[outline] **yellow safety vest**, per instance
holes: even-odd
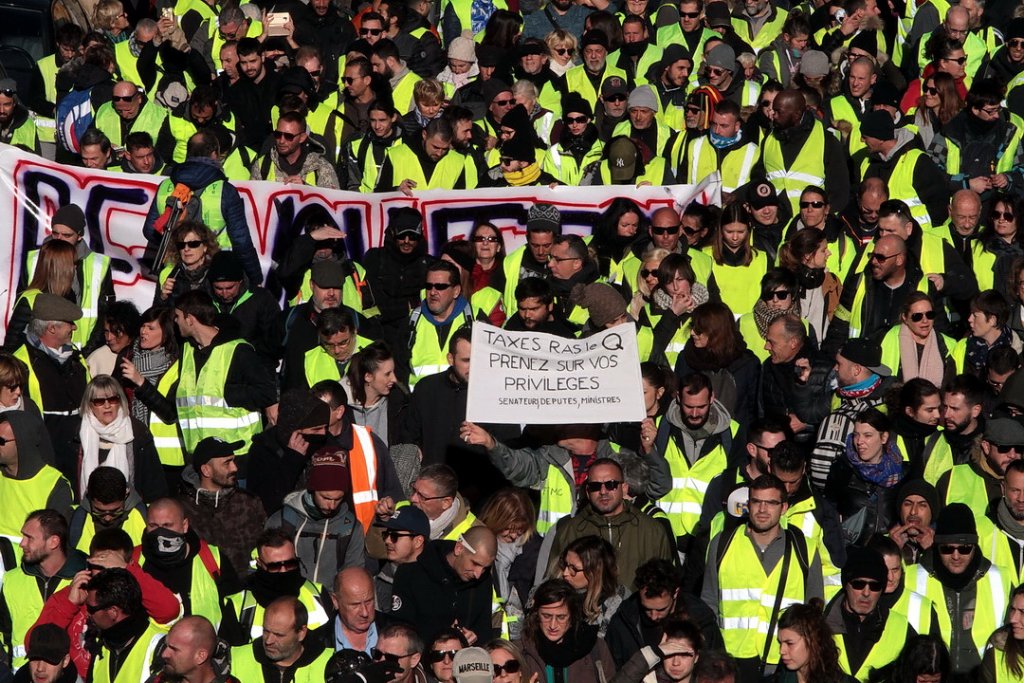
[[[21,530],[28,514],[44,506],[55,488],[62,485],[71,490],[70,484],[60,471],[49,465],[44,465],[31,479],[16,479],[0,476],[0,498],[3,502],[0,515],[0,535],[10,538],[16,547],[22,537]]]
[[[976,520],[985,517],[985,513],[991,501],[988,496],[985,480],[973,471],[970,464],[954,465],[950,471],[950,475],[946,498],[944,502],[945,505],[957,502],[963,503],[972,509]]]
[[[238,647],[232,647],[230,656],[231,666],[231,675],[242,683],[276,683],[276,681],[269,681],[264,678],[262,665],[256,661],[253,649],[257,643]],[[308,665],[295,670],[292,683],[323,683],[325,679],[324,671],[328,661],[334,653],[333,647],[326,647],[316,659]],[[308,634],[305,643],[316,643],[316,638]]]
[[[861,337],[862,327],[863,304],[866,294],[866,286],[867,274],[862,273],[858,279],[849,319],[849,338]],[[927,294],[928,282],[927,277],[921,277],[916,289]]]
[[[660,506],[668,516],[674,535],[680,537],[692,534],[700,518],[708,485],[713,479],[724,471],[728,463],[729,455],[724,448],[720,437],[714,437],[719,441],[711,450],[698,457],[692,465],[675,438],[670,437],[665,447],[664,457],[668,464],[672,478],[672,488],[659,501]],[[731,437],[735,438],[740,426],[736,421],[731,421],[730,428]],[[656,421],[659,426],[663,418],[659,417]]]
[[[655,139],[655,148],[653,152],[656,156],[663,157],[674,168],[678,166],[680,159],[682,147],[678,145],[678,136],[673,140],[674,131],[664,124],[656,120],[654,124],[656,132]],[[627,119],[617,124],[612,133],[613,138],[618,136],[631,137],[633,132],[631,120]],[[671,139],[673,143],[673,149],[667,149],[668,144]]]
[[[881,363],[891,370],[894,376],[899,377],[901,365],[901,353],[899,345],[899,336],[901,325],[893,325],[884,336],[880,344],[882,352]],[[951,338],[941,333],[936,334],[940,334],[947,350],[947,358],[949,353],[955,345],[955,341]]]
[[[3,576],[3,585],[2,596],[11,620],[11,642],[6,645],[12,654],[12,668],[16,669],[27,663],[25,644],[25,635],[38,618],[44,606],[44,601],[36,577],[25,574],[23,567],[19,566],[7,571]],[[53,593],[71,584],[70,579],[58,578]]]
[[[923,156],[928,159],[922,150],[912,149],[900,156],[887,183],[890,199],[903,201],[910,209],[911,215],[920,225],[925,232],[923,236],[932,237],[929,231],[932,225],[932,220],[927,208],[919,196],[919,190],[913,186],[914,171],[919,159]],[[867,169],[870,161],[865,157],[861,165],[862,178]],[[948,149],[953,150],[954,145],[951,141]],[[942,271],[932,271],[925,269],[925,272],[944,272]]]
[[[760,288],[754,284],[760,282],[768,268],[768,262],[766,254],[762,251],[754,250],[753,261],[747,266],[733,266],[726,264],[719,264],[712,259],[712,268],[720,293],[721,301],[729,306],[735,317],[752,311],[760,295]],[[710,257],[710,246],[703,249]]]
[[[76,321],[76,329],[72,336],[72,342],[82,349],[88,341],[98,322],[99,314],[99,298],[103,282],[110,270],[111,261],[109,257],[91,251],[81,262],[82,272],[82,290],[79,303],[83,313],[82,318]],[[31,250],[27,257],[28,279],[31,280],[34,275],[39,256],[39,250]]]
[[[132,507],[120,528],[127,533],[135,545],[139,545],[147,526],[146,521],[138,509]],[[91,543],[96,533],[95,523],[92,514],[86,513],[79,540],[75,548],[88,555]]]
[[[151,410],[149,416],[149,426],[161,464],[165,466],[180,467],[185,465],[185,461],[181,438],[179,434],[177,421],[167,425]],[[162,395],[168,398],[171,394],[171,388],[178,379],[180,370],[179,361],[175,361],[162,376],[157,384],[157,391]]]
[[[575,514],[575,486],[570,474],[564,469],[549,463],[540,498],[540,505],[537,526],[538,533],[543,535],[553,528],[561,518]],[[571,459],[567,466],[571,468]]]
[[[652,185],[657,186],[663,185],[665,181],[666,161],[664,157],[656,156],[649,161],[645,166],[644,173],[637,177],[634,182],[637,184],[644,182],[648,182]],[[599,168],[602,184],[606,186],[612,186],[616,184],[612,181],[608,159],[602,161]]]
[[[106,648],[103,648],[98,656],[93,657],[90,667],[88,678],[92,683],[145,683],[150,677],[150,665],[154,656],[156,648],[166,634],[167,629],[150,620],[148,628],[132,645],[117,674],[114,678],[110,678],[110,666],[114,659]]]
[[[598,90],[593,85],[584,65],[579,65],[569,69],[565,74],[565,91],[578,93],[594,107],[598,100]],[[550,80],[542,89],[542,105],[560,117],[563,113],[561,109],[561,95]],[[617,76],[627,82],[628,76],[625,71],[613,65],[606,60],[605,68],[600,80],[599,87],[610,77]]]
[[[751,171],[760,150],[759,146],[753,142],[749,142],[739,148],[729,151],[719,164],[717,152],[707,135],[702,135],[689,143],[687,154],[688,163],[686,183],[697,184],[716,170],[721,173],[723,192],[732,193],[739,187],[749,182]]]
[[[991,523],[979,528],[979,549],[992,564],[999,568],[1008,579],[1011,585],[1016,586],[1024,582],[1024,570],[1018,570],[1014,558],[1020,553],[1020,546],[1016,540],[1011,540],[1006,533]]]
[[[397,86],[392,90],[392,98],[395,109],[399,111],[402,115],[413,111],[414,105],[413,93],[415,84],[422,79],[410,70],[399,82]]]
[[[48,414],[78,414],[78,409],[69,412],[63,411],[55,411],[52,407],[47,405],[41,392],[41,386],[37,375],[34,370],[28,350],[27,346],[23,344],[12,354],[17,358],[23,362],[28,367],[28,375],[27,380],[29,397],[38,405],[44,416]],[[83,359],[79,353],[78,360],[85,369],[85,375],[87,383],[91,379],[89,373],[88,367],[84,358]]]
[[[824,153],[825,135],[824,128],[820,122],[814,121],[810,135],[790,167],[785,166],[780,143],[775,135],[768,134],[763,141],[763,162],[767,178],[778,191],[784,192],[789,199],[793,216],[799,213],[799,199],[803,191],[808,185],[825,186],[825,172]]]
[[[219,246],[225,250],[232,250],[233,246],[226,229],[226,222],[221,205],[221,201],[224,181],[216,180],[204,188],[201,193],[196,195],[201,201],[200,219],[215,234]],[[174,189],[175,184],[169,179],[164,179],[160,184],[157,191],[156,203],[157,207],[164,207],[168,197]]]
[[[372,317],[380,313],[376,306],[368,308],[364,306],[363,295],[363,289],[369,287],[365,280],[365,269],[359,263],[353,262],[354,272],[345,281],[342,288],[342,305],[352,309],[366,317]],[[311,268],[305,272],[299,292],[289,302],[290,307],[294,307],[312,298],[311,275]]]
[[[129,133],[140,132],[148,132],[155,138],[168,114],[167,110],[151,101],[147,101],[143,105],[129,128]],[[122,119],[114,108],[112,103],[108,102],[100,106],[96,113],[94,123],[95,127],[106,135],[114,147],[121,147],[125,144],[121,134],[122,128]]]
[[[890,610],[882,633],[878,640],[871,648],[855,673],[851,669],[845,647],[845,641],[842,634],[834,634],[833,638],[839,650],[839,663],[843,672],[854,677],[862,683],[868,683],[873,672],[894,662],[904,647],[908,632],[908,618],[894,610]]]
[[[494,311],[500,307],[503,312],[504,309],[501,292],[494,288],[489,286],[485,286],[471,295],[470,302],[471,307],[476,317],[482,316],[486,318]]]
[[[926,634],[930,633],[934,608],[933,602],[929,599],[904,585],[902,593],[891,609],[903,615],[918,634]]]
[[[720,40],[720,35],[711,29],[704,26],[696,47],[691,53],[693,64],[689,81],[691,87],[696,86],[702,69],[704,56],[704,46],[708,39]],[[676,22],[657,28],[655,43],[663,47],[673,44],[684,44],[682,27]]]
[[[547,151],[542,164],[542,170],[566,185],[575,186],[579,185],[585,169],[594,163],[600,161],[603,150],[603,144],[600,140],[596,140],[578,164],[575,157],[565,152],[559,144],[552,145]]]
[[[782,32],[782,28],[789,14],[774,7],[770,10],[775,16],[762,25],[756,36],[751,35],[751,24],[740,16],[732,16],[731,21],[733,28],[740,37],[758,53],[763,49],[769,47]]]
[[[304,353],[304,370],[306,381],[310,387],[323,380],[341,381],[341,373],[338,367],[338,362],[319,344]],[[356,335],[356,352],[360,351],[372,343],[372,340]],[[345,361],[346,372],[349,361]]]
[[[829,551],[824,541],[824,532],[815,515],[816,504],[812,495],[790,506],[785,514],[787,527],[799,529],[807,541],[808,552],[811,557],[817,552],[822,568],[825,600],[830,600],[842,589],[841,571],[833,562]]]
[[[429,179],[426,178],[424,170],[415,152],[404,142],[387,149],[386,155],[391,159],[393,176],[396,186],[406,179],[416,182],[416,190],[443,189],[452,190],[462,177],[468,190],[475,187],[475,177],[471,178],[467,170],[467,157],[458,152],[450,151],[437,163]]]
[[[468,311],[456,312],[449,329],[446,340],[441,345],[433,324],[425,319],[419,308],[411,313],[411,319],[413,330],[413,338],[410,353],[410,365],[411,373],[409,379],[410,389],[423,377],[444,371],[449,366],[447,358],[449,344],[452,337],[459,328],[472,323],[472,314]]]
[[[1014,161],[1024,132],[1018,122],[1011,119],[1010,123],[1015,126],[1015,132],[1006,148],[1000,147],[995,167],[996,173],[1007,173],[1014,168]],[[945,171],[951,176],[955,176],[961,173],[961,151],[956,141],[946,137],[947,148],[946,165]],[[1024,77],[1022,73],[1018,78]]]
[[[240,440],[244,443],[238,452],[243,453],[247,452],[252,439],[262,429],[260,414],[242,407],[231,407],[222,396],[227,377],[236,348],[246,342],[236,339],[219,345],[213,349],[210,356],[197,376],[194,346],[186,343],[180,363],[180,376],[175,397],[185,450],[191,454],[200,440],[207,437],[217,437],[229,442]]]
[[[847,121],[851,126],[851,131],[847,142],[848,152],[851,156],[866,147],[860,133],[860,119],[852,105],[844,94],[837,94],[829,100],[829,104],[833,119],[832,124],[834,125],[839,121]]]
[[[233,608],[240,624],[249,626],[248,638],[252,641],[262,637],[265,608],[256,601],[251,592],[246,590],[229,596],[225,599]],[[308,610],[308,627],[310,631],[317,629],[329,622],[330,618],[320,598],[321,591],[319,585],[307,580],[300,588],[297,599]],[[244,679],[239,679],[244,683],[249,683]]]
[[[168,124],[170,133],[175,140],[175,144],[172,159],[175,163],[181,163],[185,161],[187,156],[187,142],[198,130],[192,121],[184,117],[168,113]],[[235,121],[233,115],[226,113],[221,122],[225,128],[231,131],[235,131]],[[244,180],[248,180],[250,176],[250,169],[246,168]]]

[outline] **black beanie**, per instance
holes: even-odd
[[[62,225],[70,228],[80,235],[84,235],[86,222],[83,210],[78,205],[72,204],[59,208],[53,215],[51,219],[51,225]]]
[[[886,584],[888,576],[888,571],[884,559],[880,553],[874,549],[857,547],[850,550],[842,570],[841,577],[844,585],[855,579],[868,579],[877,581]]]
[[[330,409],[327,403],[307,391],[296,389],[287,390],[281,397],[278,420],[278,430],[286,443],[292,432],[297,430],[311,428],[327,424],[330,418]]]
[[[978,536],[976,522],[971,508],[963,503],[951,503],[944,508],[937,519],[935,538],[936,544],[944,543],[959,544],[978,544]]]
[[[241,282],[244,278],[244,270],[238,257],[233,251],[220,251],[212,257],[208,273],[207,278],[211,283],[215,283],[224,281],[231,282]]]
[[[902,504],[905,499],[911,495],[916,495],[925,499],[931,509],[932,519],[936,519],[939,509],[939,502],[936,488],[930,483],[923,479],[912,479],[903,484],[899,491],[896,503],[898,509]]]

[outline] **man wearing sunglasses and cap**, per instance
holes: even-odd
[[[0,82],[0,142],[18,147],[29,152],[40,154],[40,144],[35,122],[28,109],[19,101],[17,82],[11,78],[2,78]]]
[[[978,449],[973,450],[971,460],[967,463],[955,465],[938,479],[936,486],[940,501],[947,505],[958,502],[967,504],[979,520],[983,517],[992,500],[1002,497],[1002,484],[1007,466],[1024,455],[1024,427],[1018,419],[1007,417],[994,417],[987,422]]]

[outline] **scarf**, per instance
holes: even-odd
[[[435,519],[430,521],[430,540],[436,540],[441,538],[442,534],[451,523],[459,512],[461,508],[461,503],[459,499],[455,498],[450,508]]]
[[[508,543],[499,540],[497,544],[497,549],[494,564],[498,587],[498,595],[506,599],[510,596],[509,573],[510,569],[513,563],[523,552],[523,543],[517,542]]]
[[[762,339],[766,339],[768,327],[777,319],[789,314],[800,316],[799,307],[795,305],[787,309],[777,310],[769,309],[764,301],[759,298],[753,309],[753,315],[758,332]]]
[[[503,176],[510,186],[519,187],[531,185],[535,183],[541,174],[541,169],[539,163],[533,162],[521,170],[508,172],[503,171]]]
[[[537,651],[545,665],[556,668],[565,668],[589,654],[595,646],[598,634],[598,627],[586,624],[580,624],[574,628],[570,628],[560,642],[555,643],[545,638],[543,634],[539,634],[536,638]]]
[[[132,344],[130,359],[144,379],[155,387],[163,375],[174,362],[164,347],[149,350],[140,348],[138,338]],[[140,401],[134,400],[135,387],[128,387],[127,390],[132,416],[144,423],[148,422],[150,412],[147,406]]]
[[[881,460],[873,464],[862,461],[853,446],[853,435],[847,436],[846,459],[858,476],[867,482],[886,488],[891,488],[897,485],[903,477],[903,467],[902,458],[893,441],[889,441],[884,445]]]
[[[904,382],[919,377],[930,381],[937,386],[941,386],[943,380],[945,367],[937,343],[937,333],[933,330],[925,341],[919,359],[918,350],[918,345],[910,329],[905,325],[901,325],[899,330],[900,374]]]
[[[840,387],[836,390],[841,399],[860,399],[871,395],[881,383],[882,379],[879,375],[873,373],[863,381],[843,387]]]
[[[1007,505],[1005,498],[999,500],[996,510],[997,520],[1001,529],[1016,540],[1024,540],[1024,521],[1020,521],[1013,517]]]
[[[11,406],[4,406],[0,405],[0,413],[11,411],[20,411],[24,410],[24,396],[19,396],[17,402]]]
[[[80,435],[82,451],[82,459],[80,483],[80,494],[84,498],[89,474],[100,465],[99,456],[100,447],[109,445],[108,455],[102,464],[120,470],[125,476],[130,486],[133,486],[134,474],[132,464],[129,460],[126,445],[133,440],[133,433],[131,419],[125,412],[120,411],[117,417],[108,425],[101,424],[91,410],[86,410],[82,416]]]
[[[999,336],[990,347],[983,339],[973,336],[969,337],[967,342],[966,361],[969,367],[974,369],[976,374],[981,374],[986,369],[990,352],[995,349],[1006,346],[1010,346],[1012,342],[1012,334],[1008,326],[1004,325]]]
[[[26,342],[30,345],[46,354],[61,365],[70,359],[75,350],[74,346],[68,344],[56,349],[49,347],[42,343],[40,339],[30,332],[26,331]]]
[[[471,6],[471,24],[473,35],[478,34],[484,30],[488,21],[495,10],[495,6],[493,0],[475,0]]]

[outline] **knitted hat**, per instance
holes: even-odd
[[[298,389],[289,389],[282,394],[279,406],[279,411],[277,427],[279,431],[290,436],[293,431],[304,429],[308,429],[326,425],[330,419],[330,410],[329,405],[307,391]]]
[[[475,49],[475,44],[472,37],[460,36],[452,40],[449,45],[447,54],[448,58],[473,63],[477,62],[477,57]]]
[[[534,232],[538,231],[545,232],[553,232],[556,236],[561,234],[561,215],[559,209],[554,205],[543,203],[539,203],[531,206],[528,213],[527,230]]]
[[[829,74],[830,68],[830,62],[828,56],[823,52],[816,50],[808,50],[801,58],[799,64],[799,72],[807,77],[823,77]]]
[[[582,36],[581,46],[581,50],[592,45],[599,45],[607,51],[609,50],[609,42],[605,32],[599,29],[591,29]]]
[[[192,457],[192,464],[197,473],[200,467],[213,459],[232,456],[244,445],[244,441],[227,442],[217,437],[206,437],[199,442],[193,452]]]
[[[1018,18],[1011,19],[1004,32],[1004,38],[1007,42],[1012,39],[1024,38],[1024,18]]]
[[[78,305],[61,296],[50,293],[38,293],[32,305],[32,315],[36,320],[47,321],[75,322],[83,317],[83,311]]]
[[[731,19],[728,2],[709,2],[705,7],[705,18],[708,26],[712,28],[721,27],[727,27],[731,26]]]
[[[684,60],[690,61],[692,65],[693,60],[692,56],[688,50],[682,45],[673,43],[664,50],[660,64],[662,69],[666,68],[679,61]]]
[[[52,665],[59,665],[70,652],[70,639],[65,629],[53,623],[45,623],[33,628],[27,648],[27,657],[28,661],[37,660],[42,660]]]
[[[705,63],[710,66],[718,67],[729,71],[733,73],[737,72],[736,55],[734,49],[729,45],[724,43],[720,43],[709,50],[705,57]]]
[[[876,139],[886,141],[895,139],[895,125],[890,113],[883,110],[876,110],[866,113],[861,122],[860,131],[862,136],[876,138]]]
[[[536,152],[534,147],[528,136],[519,133],[501,144],[501,158],[510,158],[516,161],[522,161],[532,163],[536,161]]]
[[[642,85],[633,90],[628,99],[627,107],[630,111],[634,108],[646,108],[651,110],[656,113],[659,111],[659,104],[658,99],[650,85]]]
[[[878,80],[872,88],[870,101],[872,105],[884,105],[899,108],[900,104],[901,95],[900,91],[887,80]]]
[[[485,106],[489,106],[496,97],[504,92],[511,92],[511,87],[503,81],[499,79],[492,78],[483,83],[482,89],[482,93]]]
[[[625,136],[620,136],[610,141],[608,148],[608,161],[611,180],[618,183],[630,181],[635,175],[638,154],[636,146],[631,139]]]
[[[502,49],[496,46],[485,45],[476,43],[475,47],[476,61],[480,67],[497,67],[502,59]]]
[[[583,114],[589,117],[593,117],[593,110],[591,104],[586,100],[577,92],[568,92],[562,99],[562,109],[563,115],[571,113],[578,113]]]
[[[937,491],[935,486],[923,479],[912,479],[903,484],[899,491],[896,503],[896,508],[899,509],[902,504],[909,496],[914,495],[919,496],[924,499],[929,506],[932,512],[932,517],[934,518],[939,509],[939,501]]]
[[[978,544],[978,536],[975,518],[970,507],[962,503],[951,503],[942,510],[937,519],[934,539],[936,544]]]
[[[80,235],[84,235],[86,224],[84,213],[80,206],[72,204],[59,208],[53,215],[51,219],[51,226],[60,225],[70,228]]]
[[[870,579],[885,584],[887,580],[888,572],[884,559],[878,551],[868,548],[852,548],[842,569],[841,576],[843,584],[855,579]]]
[[[348,454],[340,449],[333,449],[326,451],[320,451],[313,455],[310,469],[307,479],[307,490],[312,492],[335,491],[347,491],[352,486],[348,466]]]
[[[225,281],[230,282],[241,282],[244,278],[244,270],[236,253],[230,250],[220,251],[214,255],[210,263],[208,274],[208,280],[212,283]]]
[[[587,285],[576,284],[571,294],[571,300],[578,305],[588,310],[591,321],[596,328],[602,329],[608,324],[625,314],[627,305],[620,292],[610,285],[603,283],[592,283]]]
[[[517,104],[508,111],[502,118],[500,126],[510,128],[518,132],[530,131],[531,125],[529,115],[523,105]]]

